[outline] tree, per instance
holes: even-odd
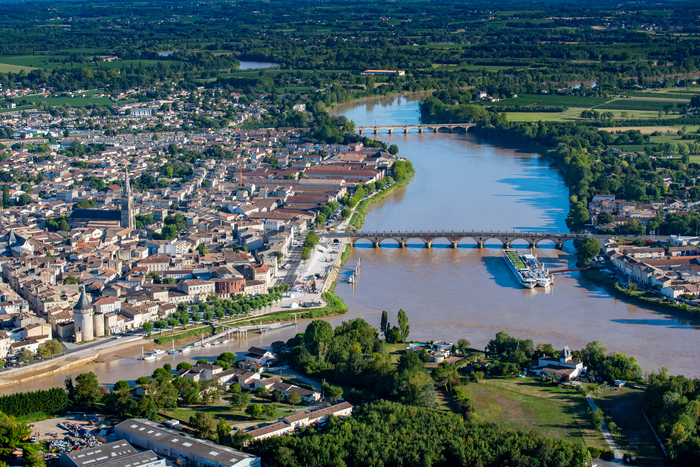
[[[21,443],[23,439],[31,436],[31,429],[25,424],[16,422],[14,417],[0,413],[0,444],[4,448],[15,448]]]
[[[154,324],[150,322],[146,322],[143,324],[143,328],[147,335],[150,337],[152,331],[154,327]]]
[[[259,398],[264,398],[269,396],[269,392],[267,388],[265,386],[261,386],[261,387],[256,388],[254,392],[255,396]]]
[[[76,377],[75,394],[78,403],[85,406],[92,407],[103,397],[97,377],[93,372],[80,374]]]
[[[410,331],[410,327],[408,324],[408,318],[404,310],[400,309],[398,312],[398,318],[399,328],[401,335],[401,341],[406,342],[408,338]]]
[[[304,334],[304,342],[313,348],[317,351],[320,343],[328,344],[333,339],[334,333],[332,326],[326,320],[314,320],[308,325]]]
[[[142,377],[137,378],[135,382],[139,385],[145,385],[150,384],[151,380],[148,377],[144,376],[140,376]]]
[[[288,395],[287,398],[288,403],[292,404],[294,406],[300,403],[301,401],[301,396],[297,393],[293,392]]]
[[[350,217],[352,212],[349,208],[346,207],[341,210],[341,216],[344,220],[349,218]]]
[[[31,196],[25,193],[22,193],[17,199],[16,204],[19,206],[24,206],[32,202],[33,200]]]
[[[467,339],[462,338],[458,340],[457,345],[462,354],[466,354],[467,349],[469,348],[471,344]]]
[[[191,369],[192,367],[192,365],[188,362],[181,362],[177,365],[176,369],[179,373],[180,370],[187,369]]]
[[[196,413],[190,417],[189,421],[190,425],[196,430],[199,437],[208,439],[213,437],[213,436],[217,431],[217,425],[210,413],[202,411],[196,411]]]
[[[301,259],[304,260],[309,260],[310,258],[310,253],[311,251],[309,247],[304,247],[302,250],[301,255]]]
[[[263,413],[265,417],[266,418],[271,419],[269,418],[274,418],[277,414],[277,407],[273,404],[268,404],[263,407]]]
[[[263,413],[263,408],[262,404],[250,404],[245,408],[245,413],[253,420],[257,419],[261,417]]]
[[[399,149],[397,145],[393,144],[389,146],[387,150],[391,155],[397,155],[399,151]]]
[[[231,427],[223,418],[219,418],[216,428],[217,435],[219,444],[227,444],[228,439],[231,431]]]
[[[226,362],[230,364],[228,365],[232,365],[236,362],[237,356],[231,352],[222,352],[224,353],[220,354],[217,360],[221,360]]]
[[[200,394],[200,390],[198,382],[194,382],[195,384],[190,385],[182,391],[182,401],[185,406],[190,406],[199,403],[201,399]]]
[[[277,388],[274,388],[272,392],[272,396],[276,403],[277,401],[278,403],[283,401],[285,396],[283,391]]]
[[[595,238],[591,237],[585,239],[577,249],[577,255],[580,261],[584,264],[588,264],[592,258],[597,256],[600,254],[601,248],[600,244]]]
[[[330,399],[332,403],[337,402],[342,397],[344,392],[342,388],[338,386],[328,385],[324,390],[325,395]]]
[[[608,212],[604,211],[599,214],[597,218],[597,222],[599,225],[603,224],[609,224],[614,222],[614,217]]]
[[[388,314],[386,311],[382,311],[380,326],[380,330],[383,334],[385,339],[387,339],[391,326],[388,320]]]
[[[229,397],[230,402],[232,407],[239,410],[242,409],[250,404],[251,394],[247,392],[239,392],[235,393]]]
[[[123,380],[119,380],[114,384],[113,389],[114,391],[125,390],[130,390],[130,386],[129,383]]]

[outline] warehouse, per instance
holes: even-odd
[[[111,443],[100,445],[91,448],[83,449],[64,454],[60,458],[60,465],[63,467],[122,467],[126,466],[137,467],[166,467],[166,463],[164,459],[160,458],[151,450],[139,452],[126,441],[122,440]]]
[[[203,467],[207,466],[230,467],[261,467],[261,461],[258,457],[216,444],[210,441],[199,439],[174,430],[168,429],[146,419],[128,419],[115,427],[115,438],[123,439],[136,446],[152,450],[157,454],[177,460],[187,460],[187,466]]]

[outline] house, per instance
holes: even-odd
[[[245,362],[256,364],[263,366],[268,366],[269,362],[275,360],[275,356],[270,352],[266,350],[253,346],[248,349],[248,352],[245,356]]]
[[[342,418],[346,418],[352,414],[353,406],[347,402],[343,402],[338,404],[308,412],[299,413],[282,418],[278,422],[270,424],[249,431],[245,434],[251,435],[255,439],[262,439],[292,433],[295,429],[324,423],[331,416]]]
[[[178,372],[178,376],[186,378],[196,382],[201,381],[211,380],[216,376],[223,371],[223,368],[217,365],[211,364],[202,364],[193,367],[189,369],[183,369]]]
[[[533,373],[539,375],[555,377],[565,381],[571,380],[579,375],[583,370],[583,363],[572,358],[570,348],[566,345],[558,358],[543,356],[538,359],[538,366],[532,369]]]

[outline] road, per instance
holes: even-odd
[[[621,451],[620,452],[614,441],[605,421],[601,421],[602,433],[611,450],[614,452],[615,459],[622,459],[623,455]],[[596,411],[597,406],[591,395],[587,393],[586,398],[588,403],[592,411]]]

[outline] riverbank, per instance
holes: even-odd
[[[594,269],[580,271],[584,278],[606,289],[610,294],[619,298],[659,310],[667,311],[676,314],[684,315],[690,318],[700,318],[700,308],[696,307],[691,307],[686,304],[676,304],[667,300],[661,300],[645,292],[622,287],[618,283],[616,279],[608,276]]]

